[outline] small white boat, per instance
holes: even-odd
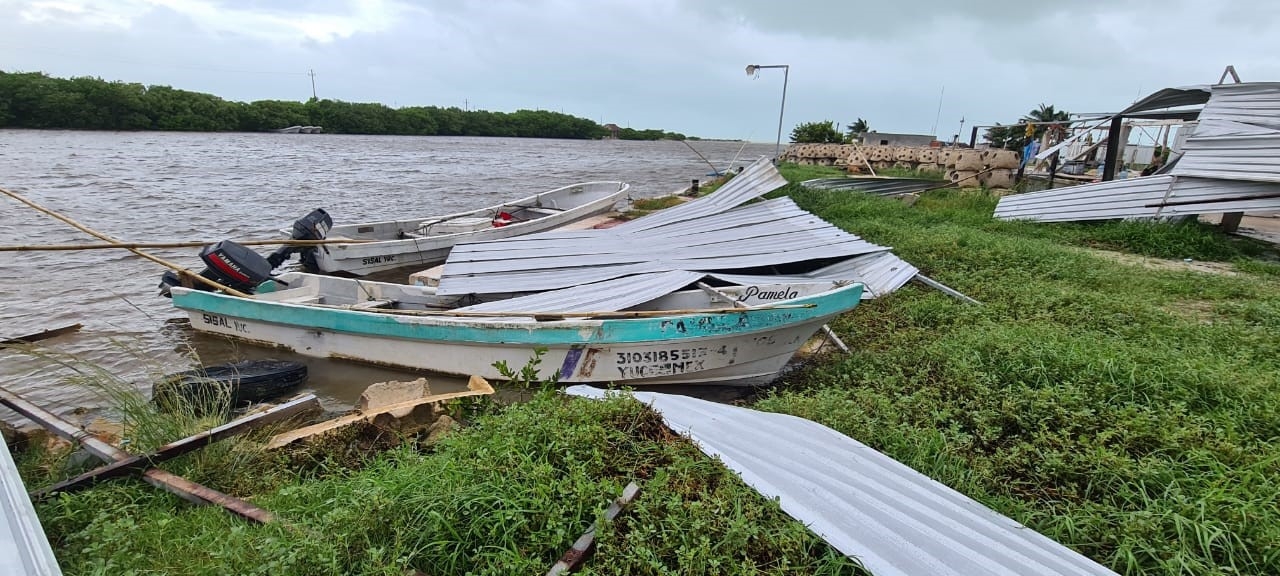
[[[630,186],[622,182],[601,181],[574,184],[516,200],[476,210],[447,215],[333,226],[324,237],[330,240],[347,239],[362,242],[329,244],[303,251],[303,261],[309,271],[333,274],[361,275],[408,266],[428,267],[444,261],[455,243],[502,239],[548,230],[612,210],[615,204],[626,196]]]
[[[575,300],[579,308],[594,305],[583,295],[617,294],[637,280],[618,279],[610,286],[588,285],[472,306],[475,296],[438,296],[433,288],[287,272],[259,286],[258,294],[247,298],[177,287],[171,289],[174,306],[187,312],[195,330],[221,334],[302,354],[503,380],[495,362],[519,370],[541,349],[542,378],[557,376],[560,382],[639,384],[695,383],[710,384],[761,384],[772,380],[804,343],[828,320],[858,305],[864,285],[837,281],[810,281],[688,289],[703,274],[677,271],[656,278],[678,288],[657,297],[638,297],[616,312],[563,312],[566,301]]]

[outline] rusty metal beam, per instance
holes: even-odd
[[[262,523],[274,522],[273,514],[238,498],[233,497],[156,468],[152,468],[142,472],[143,480],[194,504],[218,504],[232,513],[246,519]],[[131,455],[125,452],[7,390],[0,388],[0,403],[38,423],[61,438],[78,443],[89,453],[106,462],[128,459]]]
[[[557,576],[574,571],[583,563],[590,554],[595,544],[595,534],[599,523],[594,523],[584,534],[577,539],[573,545],[547,573],[547,576]],[[634,482],[630,482],[625,488],[621,495],[613,501],[605,513],[602,523],[607,523],[612,521],[621,513],[623,509],[633,501],[640,491],[639,486]]]
[[[247,416],[161,447],[150,454],[130,456],[113,462],[51,486],[30,492],[31,499],[42,499],[60,492],[68,492],[88,487],[101,481],[141,471],[223,439],[244,433],[260,427],[285,420],[297,414],[320,406],[315,395],[307,394],[265,411]]]

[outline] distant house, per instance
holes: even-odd
[[[618,125],[611,123],[603,125],[603,128],[607,130],[609,134],[606,138],[611,139],[617,139],[619,136],[620,128]]]
[[[883,133],[872,131],[861,134],[862,144],[868,145],[906,146],[911,147],[928,147],[936,140],[935,136],[930,135],[908,134]]]

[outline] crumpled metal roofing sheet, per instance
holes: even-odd
[[[1157,217],[1206,213],[1270,211],[1280,209],[1280,83],[1246,83],[1213,86],[1194,133],[1187,139],[1176,165],[1161,175],[1078,186],[1001,198],[995,212],[996,218],[1062,221]],[[1180,96],[1171,94],[1164,102],[1193,103],[1197,90],[1187,90]]]
[[[891,293],[910,281],[919,270],[890,252],[878,252],[841,261],[811,272],[799,275],[756,275],[709,273],[679,270],[633,275],[595,283],[585,284],[514,298],[483,303],[458,309],[462,311],[504,312],[597,312],[622,310],[658,298],[708,277],[739,285],[811,282],[821,280],[860,282],[864,284],[863,299],[868,300]]]
[[[1241,211],[1248,212],[1280,209],[1280,186],[1268,183],[1157,175],[1146,177],[1083,185],[1004,197],[998,203],[994,216],[1001,219],[1023,219],[1043,221],[1073,221],[1148,218]]]
[[[667,272],[636,275],[595,283],[582,285],[460,308],[459,311],[478,312],[600,312],[622,310],[657,298],[678,290],[705,277],[705,273],[676,270]]]
[[[1184,155],[1180,163],[1171,173],[1179,175],[1247,181],[1280,182],[1280,83],[1250,83],[1214,86],[1212,96],[1200,116],[1199,124],[1183,146]]]
[[[786,181],[767,158],[760,158],[711,194],[616,226],[610,230],[627,233],[670,225],[677,222],[700,218],[719,213],[765,194],[786,185]]]
[[[675,270],[724,271],[871,253],[890,250],[848,233],[797,207],[789,198],[781,198],[702,218],[626,234],[601,229],[594,235],[572,238],[517,238],[500,241],[457,245],[450,255],[437,291],[442,295],[503,293],[518,287],[520,291],[550,290],[637,274]]]
[[[1217,86],[1202,85],[1194,85],[1185,87],[1162,89],[1134,103],[1119,113],[1119,115],[1126,115],[1134,113],[1176,107],[1189,106],[1203,104],[1209,100],[1211,91],[1217,88]]]
[[[0,576],[33,576],[60,575],[61,571],[50,547],[6,443],[0,440],[0,494]]]
[[[705,453],[718,459],[767,498],[777,498],[783,510],[804,524],[839,551],[858,560],[876,576],[944,576],[1001,575],[1006,576],[1115,575],[1105,567],[870,448],[825,426],[794,416],[758,411],[670,394],[633,391],[632,396],[659,412],[670,428],[690,438]],[[604,390],[581,385],[568,388],[567,394],[591,398],[603,398]]]
[[[799,275],[787,275],[779,276],[712,273],[712,277],[740,285],[761,284],[775,282],[826,280],[843,280],[864,283],[863,300],[873,299],[896,291],[908,282],[919,272],[917,268],[903,260],[891,252],[886,251],[864,255],[840,261],[817,270]]]
[[[947,181],[915,178],[864,177],[845,177],[841,178],[829,178],[815,179],[802,182],[802,187],[819,190],[854,190],[875,195],[889,196],[920,192],[934,188],[947,185]]]

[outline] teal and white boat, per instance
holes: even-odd
[[[492,296],[495,300],[477,306],[473,296],[440,296],[430,287],[384,283],[289,272],[263,284],[254,296],[246,298],[176,287],[171,290],[174,305],[189,314],[193,328],[265,345],[286,348],[296,353],[503,380],[493,364],[501,361],[512,367],[522,366],[542,348],[543,378],[557,374],[561,382],[639,384],[758,384],[768,382],[824,323],[859,304],[863,290],[862,283],[785,279],[770,283],[707,286],[701,273],[675,271],[640,281],[632,278],[521,297]],[[591,312],[600,294],[607,294],[616,309]]]

